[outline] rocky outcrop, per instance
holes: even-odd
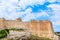
[[[26,39],[31,37],[31,32],[27,31],[15,31],[17,30],[13,31],[15,30],[10,30],[9,35],[8,33],[7,39],[19,40],[18,39],[20,40],[21,39]]]

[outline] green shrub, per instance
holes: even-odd
[[[4,30],[0,30],[0,38],[6,37],[7,35],[6,31]]]
[[[7,29],[4,30],[9,34],[9,30]]]
[[[52,39],[41,37],[40,37],[32,35],[30,39],[26,39],[29,40],[50,40]]]
[[[20,29],[14,28],[10,28],[6,30],[14,30],[21,31],[25,31],[25,29],[21,28]]]
[[[0,38],[3,38],[7,36],[8,33],[9,35],[9,30],[15,30],[20,31],[24,31],[26,30],[22,28],[18,29],[14,28],[8,28],[10,29],[6,29],[0,30]]]

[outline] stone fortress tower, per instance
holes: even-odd
[[[35,21],[37,20],[32,20],[28,22],[24,22],[19,18],[15,20],[7,20],[3,18],[0,18],[0,28],[25,28],[32,32],[33,35],[36,35],[42,37],[53,38],[55,34],[54,33],[51,21],[45,20],[41,20]]]
[[[31,20],[30,23],[31,30],[34,35],[37,35],[41,37],[46,37],[53,38],[55,34],[54,33],[51,21],[45,20],[41,20],[35,21],[37,20]]]
[[[0,18],[0,28],[5,28],[5,19],[4,18]]]

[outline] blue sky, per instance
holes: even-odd
[[[4,18],[3,17],[8,20],[15,20],[17,18],[21,18],[23,22],[24,21],[29,21],[33,19],[36,20],[51,20],[53,24],[54,31],[60,31],[60,0],[0,0],[0,18]]]

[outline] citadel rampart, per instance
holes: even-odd
[[[54,37],[54,33],[51,21],[45,20],[41,20],[35,21],[37,20],[32,20],[29,22],[22,22],[21,19],[17,18],[19,19],[13,20],[5,20],[4,18],[0,18],[0,28],[25,28],[32,32],[33,35],[38,35],[36,36],[44,37],[53,38]]]

